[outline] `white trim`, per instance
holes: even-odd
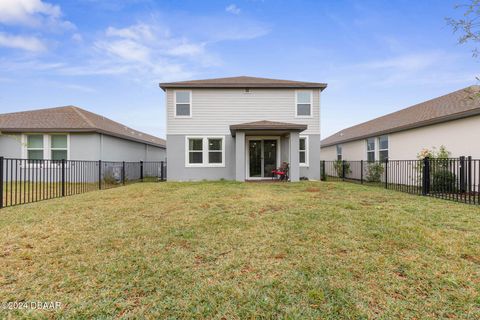
[[[52,161],[51,156],[51,150],[52,152],[51,143],[52,139],[51,138],[52,135],[67,135],[67,159],[64,160],[70,160],[70,133],[64,132],[46,133],[30,132],[26,132],[21,134],[21,138],[22,148],[21,152],[22,158],[28,160],[28,142],[27,135],[43,135],[43,160]],[[27,162],[26,168],[37,167],[36,165]],[[49,162],[49,167],[59,166],[53,162]],[[64,150],[63,148],[58,150]]]
[[[309,167],[309,136],[307,135],[301,135],[300,137],[299,135],[299,140],[301,139],[305,139],[305,163],[301,163],[300,160],[300,156],[299,159],[299,166],[302,167]],[[299,155],[300,153],[300,143],[299,141]]]
[[[369,161],[368,156],[368,154],[373,152],[374,156],[374,160],[372,161],[377,161],[378,157],[378,149],[377,151],[378,138],[374,137],[370,138],[366,138],[365,140],[366,152],[366,161]],[[374,149],[372,150],[368,150],[368,140],[370,140],[371,138],[374,142]]]
[[[268,179],[272,177],[263,177],[263,169],[265,168],[262,168],[262,177],[250,177],[249,174],[250,163],[249,160],[249,141],[252,140],[262,140],[262,146],[263,146],[263,140],[276,140],[277,142],[277,147],[276,168],[280,167],[281,149],[281,140],[279,136],[246,136],[245,139],[246,140],[245,147],[245,176],[247,180],[257,180]],[[262,147],[262,151],[263,151],[263,147]]]
[[[199,136],[185,136],[185,167],[225,167],[225,136],[218,136],[203,135]],[[208,163],[208,139],[222,139],[222,163],[216,163],[212,164]],[[202,163],[198,163],[193,164],[189,163],[189,139],[202,139]]]
[[[173,91],[174,109],[174,117],[177,118],[192,118],[193,104],[193,99],[192,90],[175,90]],[[179,115],[177,115],[177,110],[176,93],[178,92],[187,92],[189,93],[189,97],[190,111],[189,116]]]
[[[389,140],[389,135],[387,134],[385,135],[378,136],[377,140],[378,144],[378,160],[381,161],[380,152],[383,151],[387,151],[388,157],[387,155],[387,160],[389,156],[389,149],[390,145]],[[381,137],[385,137],[387,138],[387,142],[388,146],[387,149],[381,149],[381,145],[380,140]]]
[[[295,90],[295,118],[313,118],[313,90]],[[310,115],[308,116],[302,115],[298,115],[298,93],[300,92],[309,92],[310,94]]]

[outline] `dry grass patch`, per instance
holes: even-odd
[[[479,318],[480,262],[480,208],[345,183],[310,182],[269,184],[243,184],[231,182],[203,182],[199,183],[146,183],[0,210],[0,283],[1,301],[61,301],[64,307],[58,311],[0,311],[0,317],[77,318],[316,318]]]

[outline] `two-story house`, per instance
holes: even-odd
[[[225,179],[241,181],[252,180],[271,179],[273,169],[280,167],[282,162],[288,162],[290,181],[297,181],[302,177],[314,180],[320,179],[320,94],[327,85],[323,83],[318,83],[271,79],[241,76],[236,77],[164,83],[159,86],[165,91],[167,119],[167,173],[169,180],[183,181],[188,180],[210,180]]]

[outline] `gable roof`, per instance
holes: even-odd
[[[337,144],[363,139],[370,137],[416,128],[480,114],[480,86],[471,86],[466,88],[417,104],[407,108],[348,128],[340,131],[332,135],[321,141],[321,146],[325,147]]]
[[[159,147],[165,148],[165,140],[133,129],[102,116],[88,111],[75,106],[66,106],[62,107],[42,109],[20,112],[0,114],[0,132],[95,132],[109,135],[132,141],[140,142]]]
[[[164,90],[168,88],[318,88],[322,90],[326,88],[328,84],[320,83],[297,81],[285,80],[264,78],[244,76],[239,76],[237,77],[218,78],[199,80],[195,80],[164,83],[160,83],[159,86]]]

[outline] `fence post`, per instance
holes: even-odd
[[[388,158],[385,158],[385,188],[388,189]]]
[[[4,194],[3,196],[4,189],[3,191],[4,185],[4,157],[2,156],[0,156],[0,209],[3,208],[4,205],[3,200]]]
[[[122,184],[125,185],[125,161],[123,161],[122,164]]]
[[[161,161],[161,166],[160,170],[161,168],[160,175],[160,180],[163,181],[164,181],[164,161]]]
[[[98,173],[99,171],[98,180],[99,184],[98,186],[100,191],[102,188],[102,160],[99,160],[98,163],[99,170]]]
[[[144,161],[140,161],[140,179],[143,183],[144,177],[143,162]]]
[[[459,166],[460,172],[460,191],[461,193],[465,193],[466,189],[466,183],[465,178],[466,174],[465,165],[465,158],[466,157],[462,156],[459,158],[460,162],[460,168]]]
[[[65,159],[62,159],[61,166],[61,187],[62,197],[66,196],[65,195]]]
[[[472,158],[473,157],[469,156],[467,158],[467,190],[469,194],[470,195],[472,191]]]
[[[430,164],[429,157],[425,157],[423,161],[422,180],[422,194],[424,195],[428,195],[430,191]]]
[[[362,160],[360,161],[361,167],[361,184],[363,184],[363,174],[364,168],[363,170],[364,166],[364,161]]]
[[[325,160],[322,160],[320,164],[320,170],[321,170],[320,172],[321,176],[320,174],[321,181],[326,181],[325,164]]]
[[[345,170],[345,160],[342,160],[342,180],[345,180],[345,175],[346,177]]]

